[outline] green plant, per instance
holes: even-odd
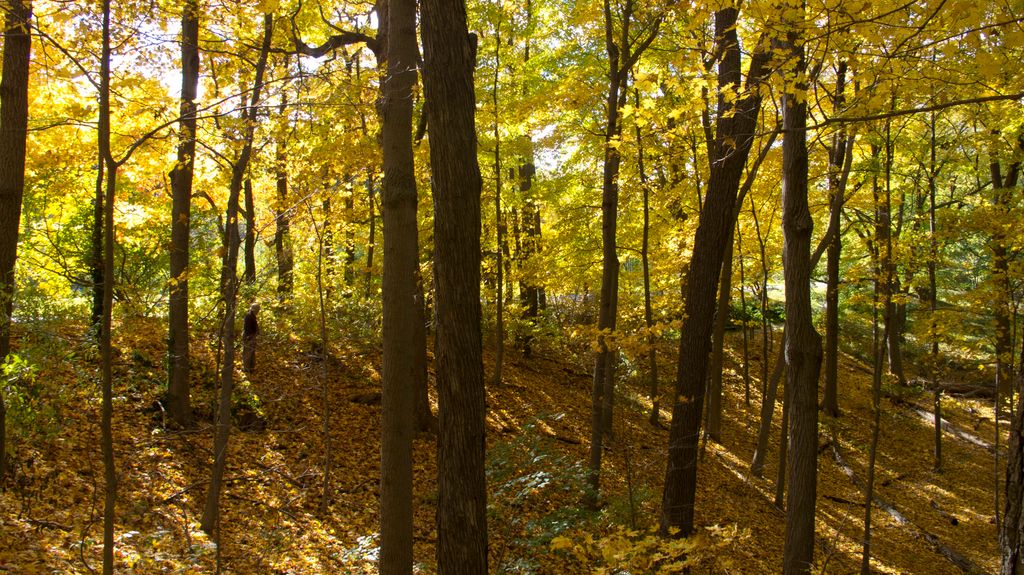
[[[498,573],[536,573],[540,569],[541,559],[548,555],[551,540],[591,520],[594,514],[578,505],[579,496],[586,491],[586,471],[582,463],[554,450],[550,439],[538,430],[543,418],[538,417],[535,421],[524,426],[523,432],[512,440],[499,443],[489,450],[486,472],[491,495],[488,507],[490,529],[497,542],[492,548]],[[563,415],[558,414],[550,417],[556,419]]]

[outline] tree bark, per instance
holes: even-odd
[[[650,190],[645,169],[643,140],[639,123],[635,127],[637,142],[637,166],[642,194],[643,210],[643,227],[641,253],[644,293],[644,314],[647,331],[648,389],[648,394],[652,405],[648,420],[652,426],[658,426],[660,417],[659,379],[657,367],[657,359],[656,340],[653,330],[654,325],[651,298],[649,253],[650,219],[649,200]],[[635,89],[636,106],[640,107],[640,98],[639,91]]]
[[[251,285],[255,283],[256,279],[255,248],[256,239],[255,236],[255,211],[252,180],[247,174],[243,182],[244,205],[245,230],[244,243],[244,264],[243,281],[247,284]]]
[[[1000,414],[1008,412],[1011,404],[1013,392],[1011,367],[1013,350],[1012,339],[1012,318],[1011,311],[1012,291],[1010,283],[1010,256],[1005,232],[997,226],[990,241],[992,256],[992,274],[996,289],[996,295],[994,303],[995,327],[995,344],[998,393],[1002,400],[998,406]],[[993,205],[998,212],[1008,213],[1011,196],[1010,190],[1015,187],[1019,176],[1020,166],[1019,162],[1013,162],[1004,178],[999,160],[993,152],[993,158],[990,164],[993,192]]]
[[[102,309],[99,336],[101,360],[101,448],[104,467],[105,492],[103,534],[103,575],[112,575],[114,571],[114,522],[118,483],[112,433],[112,315],[114,271],[114,260],[113,256],[114,240],[113,228],[117,170],[118,166],[111,153],[111,111],[110,100],[111,52],[111,0],[102,0],[102,46],[101,50],[98,128],[98,154],[106,169],[106,182],[103,206],[103,271],[105,280],[102,285]]]
[[[504,306],[504,255],[501,247],[504,241],[505,228],[502,218],[502,179],[501,140],[499,120],[499,97],[501,54],[501,29],[504,12],[499,6],[499,15],[495,25],[494,69],[492,83],[492,103],[494,110],[494,122],[493,126],[494,144],[495,212],[496,258],[496,294],[495,305],[496,315],[495,338],[495,365],[493,379],[493,385],[498,388],[503,386],[502,374],[503,370],[505,345]]]
[[[628,77],[636,62],[657,35],[661,20],[657,18],[642,38],[631,39],[630,32],[634,8],[633,0],[627,0],[621,7],[619,18],[621,24],[620,37],[616,39],[615,21],[612,14],[610,0],[604,0],[605,47],[608,57],[608,79],[605,106],[604,153],[601,208],[602,234],[602,272],[598,324],[599,335],[592,389],[592,427],[589,454],[588,482],[590,489],[588,505],[595,508],[599,494],[601,462],[605,439],[611,439],[614,403],[616,353],[611,350],[605,338],[615,333],[617,317],[619,264],[616,242],[621,155],[619,149],[622,131],[620,112],[628,98]]]
[[[414,391],[421,377],[417,355],[423,352],[412,327],[422,323],[422,298],[418,281],[418,258],[416,208],[417,196],[412,143],[413,88],[417,82],[416,0],[382,0],[385,10],[381,17],[381,29],[386,40],[385,55],[387,72],[384,77],[380,107],[384,172],[382,188],[384,237],[383,304],[383,374],[381,452],[381,550],[379,566],[381,575],[409,575],[413,568],[413,468],[412,464]]]
[[[189,378],[190,372],[189,294],[189,248],[191,200],[195,158],[197,124],[196,102],[200,65],[198,42],[199,20],[198,0],[187,0],[182,7],[181,59],[182,79],[179,138],[176,163],[170,174],[172,193],[171,225],[168,356],[168,412],[179,425],[187,427],[192,425]]]
[[[701,213],[688,274],[685,313],[680,342],[667,467],[661,514],[661,530],[666,533],[673,527],[682,536],[689,536],[693,531],[698,441],[707,372],[717,281],[735,213],[734,208],[745,163],[753,141],[761,100],[759,87],[768,57],[763,49],[755,49],[745,90],[739,91],[741,79],[741,56],[736,26],[739,10],[731,6],[715,13],[715,53],[719,55],[719,100],[714,155],[718,160],[712,164],[706,198]],[[725,92],[734,90],[743,95],[729,102]]]
[[[294,258],[290,230],[291,211],[288,204],[287,136],[283,134],[276,139],[275,164],[276,199],[275,216],[275,233],[274,240],[277,269],[277,292],[279,302],[283,302],[290,298],[293,288],[293,280]],[[286,95],[282,91],[281,102],[278,109],[284,123],[287,124],[287,104]]]
[[[435,360],[439,402],[437,537],[438,572],[442,575],[463,574],[477,575],[487,572],[486,480],[484,471],[485,429],[485,401],[480,318],[480,199],[482,183],[476,154],[474,74],[477,36],[468,34],[465,5],[462,1],[423,0],[421,18],[424,59],[424,90],[430,135],[430,158],[434,205],[436,312],[437,323]]]
[[[31,37],[29,27],[32,14],[31,2],[27,0],[13,0],[5,12],[2,73],[0,73],[0,365],[4,364],[10,351],[10,333],[16,284],[14,272],[17,253],[21,208],[24,190],[28,110],[28,91]],[[6,406],[2,385],[0,385],[0,487],[6,474]]]
[[[838,401],[838,354],[840,262],[842,245],[841,233],[834,233],[827,245],[826,278],[826,321],[824,387],[823,406],[825,414],[831,417],[840,417]],[[852,158],[852,141],[848,140],[845,128],[841,128],[833,137],[829,153],[828,183],[830,198],[829,229],[839,229],[844,201],[845,189],[850,163],[846,158]],[[845,102],[844,93],[846,81],[847,61],[840,61],[836,71],[836,89],[833,99],[833,113],[839,113]]]
[[[786,536],[783,565],[783,574],[809,574],[813,564],[816,492],[818,432],[818,384],[822,355],[821,339],[813,324],[810,295],[812,219],[808,203],[808,156],[806,140],[807,105],[805,95],[807,87],[802,77],[806,69],[803,43],[804,5],[802,0],[796,0],[790,6],[798,16],[795,20],[786,22],[788,28],[784,47],[790,51],[795,62],[795,78],[786,78],[789,87],[782,99],[784,135],[783,140],[783,189],[784,275],[785,279],[787,392],[790,403],[790,444],[787,465],[790,484],[786,508]]]
[[[1017,575],[1024,574],[1024,514],[1024,395],[1018,395],[1018,402],[1010,432],[1005,487],[1005,505],[999,535],[999,541],[1001,556],[1000,575]]]
[[[724,350],[724,338],[730,307],[733,253],[733,240],[729,238],[720,272],[719,291],[713,331],[713,338],[710,370],[710,381],[708,395],[708,420],[706,424],[706,434],[708,438],[716,442],[721,443],[722,407],[722,390]]]
[[[235,323],[238,285],[237,264],[240,241],[238,230],[239,201],[252,153],[257,105],[260,100],[273,30],[273,15],[265,14],[263,20],[263,36],[260,52],[256,65],[250,102],[242,114],[246,126],[242,150],[233,164],[226,210],[224,246],[221,275],[221,291],[225,307],[224,322],[222,326],[224,356],[221,368],[221,377],[214,443],[214,460],[211,470],[211,478],[201,521],[201,529],[211,536],[216,528],[219,541],[220,493],[222,486],[231,426],[231,409],[234,374],[234,359]]]

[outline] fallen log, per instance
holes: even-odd
[[[994,450],[993,445],[983,440],[972,434],[960,430],[947,420],[943,419],[941,423],[942,430],[961,440],[990,451]],[[915,413],[923,420],[930,424],[934,425],[934,414],[920,407],[915,406],[911,409]]]
[[[901,513],[891,504],[875,495],[872,502],[888,514],[898,524],[908,528],[914,532],[916,536],[926,541],[932,548],[964,573],[971,575],[983,575],[985,570],[957,551],[942,543],[937,536],[917,525]],[[836,441],[832,441],[832,451],[835,462],[843,472],[859,489],[864,489],[864,483],[844,459],[839,451]]]

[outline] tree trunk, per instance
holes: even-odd
[[[895,376],[900,385],[905,384],[906,380],[903,370],[900,341],[902,334],[897,313],[894,295],[898,293],[898,282],[895,270],[896,266],[891,249],[887,248],[883,253],[881,273],[886,276],[886,283],[884,287],[885,307],[883,314],[886,335],[882,343],[888,362],[889,373]],[[876,222],[876,238],[880,246],[891,246],[893,233],[891,203],[894,144],[891,131],[891,121],[885,121],[885,149],[886,157],[884,165],[885,175],[885,199],[880,217]],[[895,107],[895,98],[892,105]]]
[[[366,266],[364,272],[364,294],[366,298],[370,298],[373,293],[372,286],[373,284],[372,279],[375,250],[376,236],[376,195],[374,178],[372,170],[367,170],[366,181],[366,186],[368,206],[368,219],[369,225],[367,242],[366,247]]]
[[[495,338],[496,343],[493,382],[494,387],[503,387],[502,377],[505,345],[504,306],[504,261],[502,247],[504,239],[505,229],[502,218],[502,204],[501,200],[502,186],[501,139],[499,121],[499,91],[501,56],[501,29],[504,11],[500,10],[495,26],[494,70],[492,84],[492,104],[494,108],[494,122],[493,126],[494,144],[495,208],[496,258],[496,294],[495,305],[496,315]]]
[[[281,135],[276,139],[275,162],[276,197],[274,242],[277,267],[277,292],[279,302],[285,302],[290,298],[293,290],[293,280],[294,258],[290,230],[291,211],[288,204],[287,136]],[[287,101],[284,91],[282,93],[279,113],[287,124]]]
[[[189,377],[190,372],[189,295],[189,248],[191,199],[195,157],[197,121],[196,114],[196,102],[200,63],[198,43],[199,19],[198,0],[188,0],[182,7],[182,49],[181,56],[182,78],[182,93],[180,105],[180,128],[176,163],[170,174],[172,193],[170,267],[168,358],[168,412],[179,425],[186,427],[192,424]]]
[[[1005,507],[999,534],[999,542],[1001,553],[1000,575],[1019,575],[1024,574],[1024,519],[1024,395],[1018,395],[1018,402],[1010,432],[1005,487]]]
[[[788,22],[789,28],[784,44],[795,57],[796,81],[782,97],[784,135],[783,140],[783,199],[784,265],[786,308],[786,332],[787,394],[790,400],[790,445],[787,465],[790,481],[786,509],[786,538],[784,551],[783,574],[810,574],[813,563],[815,520],[818,432],[818,384],[822,355],[821,339],[813,324],[810,293],[811,266],[810,261],[813,223],[808,204],[808,156],[806,139],[807,102],[802,95],[807,87],[802,77],[805,71],[805,59],[803,43],[804,9],[802,1],[798,0],[792,6],[798,15],[796,21]]]
[[[708,398],[708,420],[706,426],[706,433],[708,438],[716,442],[721,443],[722,407],[722,389],[725,330],[729,314],[731,289],[733,253],[733,243],[731,237],[728,242],[720,273],[718,300],[714,326],[710,369],[710,380]]]
[[[651,299],[649,253],[650,220],[649,207],[649,199],[650,191],[645,170],[643,141],[640,127],[638,123],[635,128],[637,141],[637,166],[643,201],[643,227],[641,253],[644,291],[644,308],[645,324],[647,331],[648,387],[649,398],[652,404],[649,419],[651,425],[656,426],[660,424],[660,409],[657,361],[656,339],[653,332],[653,313]],[[638,89],[634,93],[638,110],[640,105],[640,97]]]
[[[998,393],[1003,399],[998,407],[1000,414],[1008,412],[1011,404],[1013,395],[1011,366],[1013,353],[1011,308],[1012,292],[1010,281],[1010,256],[1005,232],[997,226],[991,240],[993,279],[996,286],[996,295],[994,303],[995,327],[995,335],[994,339],[996,356]],[[994,156],[990,164],[993,192],[993,204],[998,212],[1008,213],[1011,196],[1011,189],[1016,186],[1020,167],[1019,161],[1012,163],[1005,177],[1002,176],[1000,162]]]
[[[381,448],[381,549],[379,568],[382,575],[412,574],[413,566],[413,479],[412,456],[414,425],[415,390],[422,376],[417,358],[421,353],[416,326],[422,329],[422,299],[418,278],[419,257],[416,214],[417,195],[412,144],[413,88],[417,82],[416,5],[415,0],[384,0],[380,28],[387,41],[383,54],[387,71],[384,77],[380,107],[384,169],[382,189],[382,209],[384,230],[383,311],[383,339],[384,343]]]
[[[465,6],[462,1],[424,0],[421,6],[422,39],[424,48],[424,90],[430,135],[430,158],[434,204],[436,315],[437,321],[435,362],[439,402],[437,533],[438,572],[442,575],[463,574],[479,575],[487,572],[486,480],[484,471],[485,427],[485,401],[480,318],[480,197],[482,184],[476,155],[474,73],[477,37],[468,33]]]
[[[634,3],[630,0],[621,6],[619,39],[615,38],[615,20],[612,13],[610,0],[604,0],[605,45],[608,56],[608,76],[604,138],[605,142],[602,189],[602,281],[600,295],[598,325],[599,333],[592,392],[592,425],[588,481],[591,489],[589,506],[596,507],[599,492],[601,461],[604,439],[610,439],[612,434],[615,382],[614,364],[618,355],[611,350],[605,336],[615,333],[617,316],[619,265],[616,242],[619,187],[621,127],[620,112],[628,100],[628,77],[634,65],[656,36],[660,25],[660,19],[656,20],[640,38],[630,38],[630,28],[633,17]]]
[[[942,426],[941,403],[942,388],[938,385],[939,353],[939,341],[937,321],[937,271],[938,247],[936,219],[936,193],[939,168],[936,159],[936,114],[932,112],[929,119],[929,147],[928,196],[929,252],[927,265],[929,282],[928,300],[929,316],[929,338],[931,342],[931,353],[928,372],[934,391],[933,403],[934,437],[934,470],[939,473],[942,469]]]
[[[32,12],[31,3],[27,0],[13,0],[5,13],[2,74],[0,78],[0,365],[4,364],[10,351],[10,332],[16,283],[14,275],[25,175],[28,104],[27,94],[29,75],[31,36],[29,29]],[[2,384],[0,384],[0,487],[6,474],[6,407]]]
[[[715,53],[719,55],[719,100],[714,152],[715,161],[711,167],[708,189],[695,239],[687,280],[687,293],[678,360],[667,468],[662,505],[661,530],[666,533],[674,527],[680,536],[689,536],[693,531],[698,440],[705,389],[717,282],[735,215],[734,209],[744,166],[752,144],[761,102],[759,87],[767,59],[767,52],[758,47],[753,54],[746,89],[739,90],[741,79],[741,57],[736,25],[739,10],[731,6],[715,13]],[[729,102],[725,96],[733,90],[744,95]]]
[[[880,193],[877,173],[872,179],[873,197],[875,204],[874,272],[873,343],[874,365],[872,387],[872,403],[873,413],[871,442],[869,447],[862,554],[861,575],[870,575],[870,565],[872,534],[872,509],[874,497],[874,485],[878,439],[880,435],[880,418],[883,359],[886,354],[888,338],[889,315],[892,310],[891,275],[892,269],[890,265],[892,250],[889,183],[887,178],[884,200],[880,198]],[[880,335],[878,318],[879,298],[882,298],[883,328]],[[872,157],[877,157],[878,149],[872,145]],[[886,120],[886,134],[889,135],[890,125]]]
[[[235,324],[238,282],[237,265],[240,240],[238,232],[239,201],[252,152],[257,105],[261,95],[273,29],[273,15],[265,14],[263,20],[263,38],[256,66],[250,102],[241,116],[246,127],[242,149],[232,168],[225,222],[224,252],[221,274],[221,289],[225,307],[224,322],[222,326],[224,357],[221,369],[221,377],[214,443],[214,460],[211,470],[211,478],[201,521],[201,529],[211,536],[216,528],[219,542],[219,497],[222,486],[231,426],[231,409],[234,374],[234,358]]]
[[[106,181],[103,216],[103,267],[105,280],[102,285],[102,309],[99,335],[102,372],[101,377],[102,398],[101,403],[101,446],[104,469],[105,492],[103,538],[103,575],[112,575],[114,571],[114,522],[118,483],[112,433],[112,315],[114,271],[114,237],[113,230],[117,167],[111,152],[111,114],[110,107],[111,45],[111,0],[102,0],[102,43],[99,98],[98,131],[97,135],[99,156],[106,169]]]
[[[256,240],[255,235],[255,211],[253,189],[251,178],[246,175],[243,185],[244,201],[245,232],[244,243],[244,264],[243,281],[250,286],[256,282],[255,247]]]
[[[829,229],[836,229],[827,245],[826,280],[826,319],[824,389],[823,406],[825,414],[831,417],[840,417],[838,401],[838,354],[840,262],[842,245],[842,235],[838,233],[844,201],[845,187],[850,164],[846,157],[852,158],[852,142],[847,140],[846,129],[841,129],[833,136],[829,154],[828,184],[830,197]],[[844,95],[847,67],[847,61],[840,61],[836,73],[836,89],[833,99],[833,113],[837,113],[844,105],[845,100]]]

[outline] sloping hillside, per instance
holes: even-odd
[[[640,383],[625,382],[617,404],[616,441],[605,457],[603,509],[593,514],[581,508],[582,471],[589,439],[590,381],[584,367],[559,359],[565,355],[542,347],[529,360],[513,354],[505,368],[505,387],[488,391],[492,570],[509,573],[593,572],[601,567],[637,567],[662,552],[665,570],[678,558],[667,556],[685,547],[697,573],[777,573],[782,559],[784,515],[772,505],[777,449],[770,450],[765,479],[749,478],[747,469],[756,436],[760,398],[755,378],[751,405],[745,405],[734,353],[728,357],[723,444],[706,443],[701,465],[697,515],[702,535],[689,545],[671,547],[647,536],[657,520],[668,433],[648,425]],[[230,573],[374,573],[379,447],[379,356],[372,345],[356,342],[331,349],[326,367],[315,347],[285,333],[263,340],[256,374],[240,383],[223,498],[221,566]],[[81,330],[66,326],[47,334],[23,334],[18,345],[43,351],[31,384],[33,433],[18,432],[14,477],[0,497],[0,571],[16,573],[89,572],[100,565],[103,484],[99,450],[99,408],[94,355],[76,334]],[[119,573],[210,573],[218,559],[216,547],[198,527],[211,462],[211,404],[215,384],[214,347],[209,339],[195,342],[197,413],[204,418],[198,430],[168,430],[157,400],[163,373],[163,325],[139,319],[119,328],[116,365],[115,437],[120,478],[117,525]],[[944,436],[945,471],[932,472],[932,426],[913,406],[928,401],[909,392],[898,404],[884,399],[876,493],[887,507],[874,508],[874,569],[884,573],[960,574],[955,555],[989,573],[996,569],[994,426],[991,408],[976,400],[946,399],[943,407],[953,426]],[[870,441],[870,375],[865,367],[846,357],[840,367],[842,419],[821,419],[816,562],[823,573],[855,573],[859,569],[868,445]],[[422,573],[433,573],[433,506],[436,498],[433,438],[426,434],[416,439],[416,558]],[[331,458],[325,460],[324,368]],[[673,373],[674,356],[664,353],[664,374]],[[777,444],[781,409],[776,409],[774,438]],[[321,511],[327,465],[326,507]]]

